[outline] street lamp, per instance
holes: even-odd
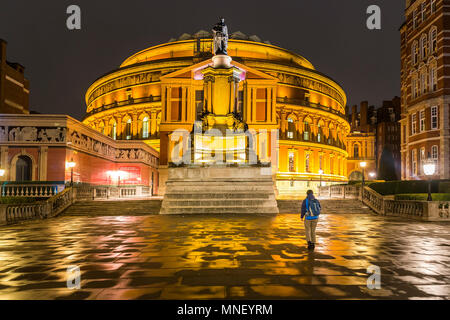
[[[431,188],[431,176],[433,176],[435,172],[436,166],[433,160],[428,155],[428,159],[424,162],[423,166],[423,170],[425,174],[425,175],[429,177],[428,184],[428,194],[427,201],[432,201]]]
[[[323,171],[321,168],[319,171],[320,178],[319,191],[319,195],[320,197],[320,192],[322,184],[322,177]]]
[[[5,169],[0,169],[0,177],[3,177],[6,171]]]
[[[374,172],[370,172],[369,175],[372,179],[376,176],[376,173]]]
[[[67,162],[66,164],[67,168],[70,168],[71,172],[71,182],[70,184],[72,188],[73,185],[73,169],[76,165],[76,164],[73,160],[72,158],[71,161]]]
[[[360,162],[360,166],[362,169],[362,188],[364,188],[365,180],[365,168],[367,165],[367,163],[365,162]]]

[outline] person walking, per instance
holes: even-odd
[[[315,198],[312,190],[307,190],[307,197],[303,200],[301,210],[301,219],[305,218],[304,221],[305,228],[306,238],[308,245],[308,249],[314,250],[316,241],[316,236],[315,232],[319,218],[321,207],[320,202]]]

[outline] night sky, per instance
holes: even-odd
[[[342,85],[348,96],[348,105],[358,104],[363,100],[368,100],[370,104],[380,106],[382,101],[391,99],[400,92],[400,36],[398,30],[404,19],[405,0],[374,1],[358,0],[289,0],[227,1],[207,0],[176,1],[98,0],[49,1],[0,0],[0,37],[8,41],[8,60],[25,66],[26,77],[30,80],[31,92],[30,109],[41,113],[68,114],[78,119],[82,118],[85,112],[84,94],[89,85],[100,76],[118,67],[122,61],[134,53],[151,46],[161,44],[186,32],[192,34],[201,29],[210,30],[220,16],[224,16],[230,32],[241,31],[248,35],[256,34],[262,39],[300,54],[312,62],[316,69],[328,75]],[[82,31],[69,31],[66,27],[66,8],[72,4],[80,5],[82,12]],[[382,12],[382,30],[371,31],[366,28],[367,7],[373,4],[380,5]]]

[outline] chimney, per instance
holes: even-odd
[[[6,63],[6,54],[7,42],[5,40],[1,39],[0,40],[0,44],[1,48],[0,53],[0,60],[2,65]]]
[[[352,106],[351,123],[351,127],[354,131],[356,129],[356,125],[357,109],[357,105],[353,105],[355,106]]]
[[[360,107],[360,126],[361,128],[365,128],[367,124],[368,116],[368,101],[362,101]]]

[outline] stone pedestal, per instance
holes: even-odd
[[[274,215],[278,214],[278,210],[271,173],[271,167],[242,166],[230,167],[225,166],[197,167],[169,168],[165,194],[160,214],[267,214]]]

